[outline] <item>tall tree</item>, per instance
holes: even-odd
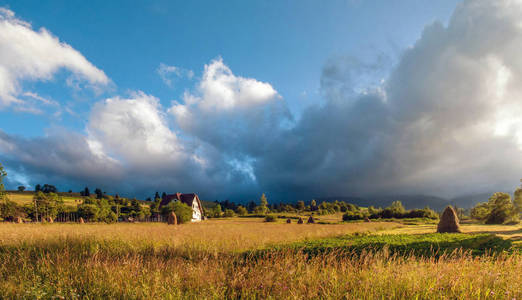
[[[102,190],[100,188],[96,188],[95,190],[96,198],[98,199],[102,199],[103,195]]]
[[[317,210],[317,204],[315,199],[312,199],[310,205],[311,210],[313,211]]]
[[[520,187],[515,190],[514,195],[513,203],[515,207],[517,213],[520,214],[522,213],[522,188]]]
[[[0,162],[0,215],[4,220],[18,216],[21,213],[19,212],[20,208],[14,203],[16,202],[10,201],[3,182],[4,179],[7,175],[7,173]]]
[[[4,169],[2,164],[0,162],[0,200],[5,200],[7,199],[7,195],[3,181],[6,176],[7,176],[7,172]]]
[[[264,214],[268,212],[269,210],[268,206],[268,202],[265,194],[263,193],[260,198],[260,205],[255,208],[255,212],[257,213]]]

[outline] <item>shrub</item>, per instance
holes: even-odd
[[[238,206],[236,210],[236,211],[238,215],[243,216],[247,214],[248,212],[246,208],[242,206]]]
[[[166,217],[171,213],[169,212],[173,212],[176,214],[178,223],[186,223],[191,221],[193,212],[192,208],[185,204],[178,201],[173,201],[167,205],[162,207],[162,214]]]
[[[224,213],[224,217],[234,217],[236,215],[234,211],[231,209],[225,209]]]
[[[357,212],[347,211],[344,215],[343,213],[342,220],[344,221],[361,220],[365,219],[364,218],[364,216],[361,212]]]
[[[276,222],[276,217],[273,215],[267,215],[265,218],[265,222]]]

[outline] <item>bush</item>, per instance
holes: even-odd
[[[186,223],[191,221],[193,212],[192,208],[185,204],[178,201],[174,201],[165,206],[162,207],[162,213],[165,217],[173,211],[176,214],[178,223]]]
[[[267,215],[265,218],[265,222],[276,222],[276,218],[277,219],[274,215]]]
[[[242,206],[238,206],[236,210],[236,211],[238,215],[243,216],[247,214],[248,212],[246,208]]]
[[[363,220],[365,216],[360,212],[356,212],[348,211],[344,214],[343,213],[342,220],[344,221],[361,220]]]
[[[225,209],[224,213],[224,217],[234,217],[236,215],[234,211],[231,209]]]

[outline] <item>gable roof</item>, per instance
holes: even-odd
[[[203,216],[204,212],[203,207],[201,202],[197,194],[193,193],[181,194],[183,193],[174,193],[176,194],[165,195],[167,196],[163,199],[162,199],[160,203],[160,207],[168,204],[172,201],[179,201],[186,204],[190,207],[192,208],[193,202],[196,200],[202,214]]]

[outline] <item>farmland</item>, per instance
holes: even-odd
[[[434,234],[435,224],[409,225],[396,222],[351,222],[332,224],[285,224],[283,218],[273,223],[264,222],[262,218],[226,218],[176,226],[169,226],[163,223],[73,224],[0,224],[0,255],[4,258],[0,264],[0,298],[133,298],[208,299],[241,298],[291,299],[312,298],[340,299],[411,298],[491,299],[520,298],[522,294],[522,258],[517,247],[522,229],[521,225],[463,225],[464,234]],[[392,252],[394,245],[409,248],[421,243],[425,249],[447,243],[458,246],[437,256],[425,251],[419,255],[406,251]],[[311,247],[316,250],[326,246],[328,251],[306,251]],[[372,247],[383,241],[389,246]],[[496,251],[483,251],[484,244]],[[350,246],[363,245],[356,251]],[[334,215],[323,218],[334,220]]]

